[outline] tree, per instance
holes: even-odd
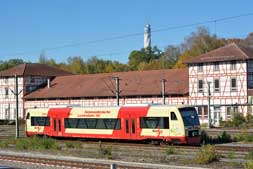
[[[25,62],[21,59],[11,59],[7,61],[0,61],[0,71],[14,67],[20,64],[23,64]]]
[[[67,60],[67,62],[69,69],[72,73],[79,74],[85,73],[85,65],[83,60],[80,56],[76,56],[74,57],[69,57]]]
[[[143,64],[147,64],[152,61],[155,60],[159,59],[161,56],[161,50],[156,47],[156,46],[152,48],[145,48],[147,49],[142,48],[141,50],[135,50],[130,53],[129,58],[128,64],[130,68],[130,70],[138,70],[138,67],[141,63],[143,67]]]
[[[166,47],[165,51],[162,55],[160,59],[162,63],[163,68],[172,68],[178,60],[179,57],[181,53],[180,48],[180,47],[172,45],[170,45]]]
[[[174,67],[176,68],[180,68],[185,67],[187,66],[184,64],[183,65],[183,61],[188,59],[194,57],[198,56],[202,54],[218,48],[225,45],[227,43],[220,40],[215,36],[217,35],[210,35],[210,34],[207,28],[203,27],[199,27],[197,30],[197,32],[192,32],[190,36],[185,39],[184,43],[181,45],[183,53],[179,56],[178,60]]]

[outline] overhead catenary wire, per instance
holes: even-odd
[[[229,20],[240,18],[242,17],[253,16],[253,13],[247,13],[243,14],[231,16],[215,19],[214,19],[203,21],[187,24],[182,25],[165,27],[163,28],[154,29],[150,32],[154,33],[172,30],[179,29],[201,25],[212,23],[218,24],[216,23],[221,22],[223,22]],[[128,38],[130,37],[141,36],[143,35],[143,32],[136,32],[138,33],[134,33],[116,36],[109,37],[100,39],[83,42],[79,42],[52,47],[43,48],[44,51],[51,51],[66,48],[79,46],[85,44],[91,44],[100,43],[102,42],[116,40]],[[4,57],[11,56],[25,55],[35,53],[41,52],[41,48],[40,50],[36,50],[26,51],[9,54],[4,54],[0,55],[0,56]]]

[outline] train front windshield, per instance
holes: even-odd
[[[185,126],[199,126],[200,124],[198,116],[196,111],[195,108],[191,107],[186,107],[184,108],[179,108],[179,110],[181,114]]]

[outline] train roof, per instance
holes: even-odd
[[[175,107],[179,108],[190,107],[194,107],[190,105],[178,104],[124,104],[126,105],[118,106],[89,106],[73,105],[51,105],[47,107],[34,107],[29,109],[43,109],[60,108],[112,108],[129,107],[152,107],[150,106],[155,107]]]

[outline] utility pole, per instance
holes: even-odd
[[[164,79],[162,79],[162,92],[163,104],[165,104],[165,86],[166,80]]]
[[[115,79],[116,87],[116,94],[115,92],[116,96],[117,106],[119,106],[119,77],[113,77],[114,81]]]
[[[18,98],[19,94],[23,91],[21,90],[22,91],[18,92],[18,77],[15,73],[15,91],[14,91],[10,89],[11,91],[15,96],[16,102],[16,140],[19,136],[19,103]]]
[[[210,83],[212,82],[207,82],[208,84],[208,126],[206,127],[211,128],[211,117],[210,114],[211,116],[210,111],[210,99],[211,95],[210,90]]]

